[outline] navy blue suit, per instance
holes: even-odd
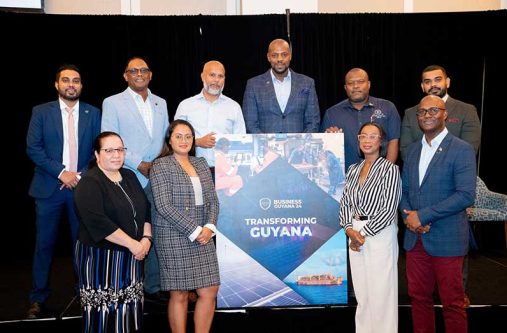
[[[59,100],[35,106],[33,110],[27,135],[27,154],[36,166],[29,191],[30,196],[35,197],[36,209],[36,241],[33,264],[33,283],[29,301],[43,303],[49,295],[49,275],[61,217],[64,209],[66,209],[72,235],[73,246],[77,238],[78,222],[74,209],[73,198],[73,192],[68,189],[60,189],[61,184],[58,177],[65,167],[62,163],[62,159],[64,140],[62,117]],[[100,131],[100,109],[79,101],[78,133],[77,137],[78,147],[78,171],[85,172],[89,161],[93,156],[93,142]]]
[[[285,109],[283,113],[278,103],[271,75],[271,69],[264,73],[248,80],[244,95],[242,107],[246,126],[247,133],[315,133],[319,131],[320,119],[320,114],[317,95],[315,89],[314,80],[304,75],[296,73],[291,70],[291,92]]]
[[[420,221],[423,226],[431,224],[431,231],[421,235],[421,241],[427,253],[432,256],[464,256],[468,251],[468,221],[465,209],[474,203],[475,197],[476,177],[475,152],[471,145],[460,139],[448,133],[435,153],[428,167],[421,185],[419,187],[419,163],[422,146],[420,139],[409,146],[403,168],[402,177],[402,199],[400,205],[400,210],[417,210]],[[408,251],[414,247],[417,240],[418,234],[406,229],[403,248]]]
[[[476,170],[475,153],[472,146],[448,132],[434,152],[420,185],[419,182],[419,167],[423,146],[420,139],[408,147],[402,173],[402,199],[399,207],[405,220],[404,210],[415,210],[422,226],[430,226],[429,230],[419,233],[406,229],[404,240],[404,247],[406,251],[406,268],[408,291],[411,300],[413,328],[414,332],[433,332],[435,325],[433,302],[433,294],[437,288],[442,303],[445,326],[447,332],[466,332],[467,320],[464,304],[464,290],[462,280],[463,259],[469,248],[469,236],[466,209],[474,203],[476,183]],[[437,141],[431,143],[436,146]]]

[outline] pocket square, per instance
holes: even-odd
[[[306,87],[302,89],[301,88],[300,95],[305,94],[309,94],[310,90],[308,87]]]

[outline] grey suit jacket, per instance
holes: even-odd
[[[296,73],[291,70],[291,91],[284,113],[280,108],[273,85],[270,69],[265,73],[248,80],[244,95],[242,108],[246,125],[247,133],[284,133],[319,132],[320,120],[320,113],[314,80],[304,75]]]
[[[153,113],[153,123],[152,136],[150,136],[142,117],[133,98],[127,90],[107,98],[103,101],[103,113],[102,118],[101,131],[112,131],[118,133],[121,137],[127,150],[125,161],[125,167],[129,168],[135,173],[143,188],[147,185],[148,179],[137,170],[137,168],[141,161],[151,162],[159,156],[163,145],[169,123],[167,105],[165,100],[149,92],[149,97]]]
[[[449,96],[446,103],[446,107],[448,114],[446,121],[446,126],[450,133],[472,145],[477,155],[480,144],[481,138],[481,127],[479,118],[476,109],[473,105],[454,99]],[[419,104],[406,110],[402,122],[400,142],[401,158],[405,160],[407,149],[410,144],[416,141],[421,140],[422,136],[422,132],[418,124],[416,113]]]
[[[419,185],[419,164],[422,145],[420,141],[416,142],[409,146],[403,168],[402,177],[402,199],[399,208],[404,219],[406,216],[402,210],[416,210],[423,227],[431,223],[431,228],[429,232],[420,236],[425,249],[431,256],[462,256],[467,253],[469,245],[469,230],[466,208],[472,205],[475,199],[476,179],[476,170],[475,155],[471,146],[462,140],[448,133],[439,146],[428,166],[421,185]],[[414,247],[419,235],[407,229],[404,238],[404,247],[408,252]]]
[[[216,224],[219,209],[218,200],[213,183],[210,170],[208,165],[203,157],[190,157],[190,162],[195,169],[199,177],[201,183],[206,214],[204,220],[200,221],[196,221],[196,212],[195,197],[193,187],[189,177],[176,160],[172,154],[158,159],[154,162],[150,175],[150,179],[155,205],[157,212],[156,217],[152,224],[162,227],[169,227],[177,230],[186,237],[190,236],[198,226],[203,226],[209,223]]]

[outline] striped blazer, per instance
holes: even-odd
[[[196,210],[194,190],[190,179],[186,172],[183,170],[173,155],[169,155],[158,159],[154,161],[150,174],[150,181],[157,213],[155,219],[152,223],[157,226],[165,227],[169,226],[176,229],[187,237],[191,235],[198,226],[203,226],[209,223],[216,224],[219,208],[218,199],[214,187],[209,167],[205,159],[201,157],[190,156],[190,161],[199,176],[203,193],[203,202],[206,207],[205,212],[205,219],[202,221],[195,221]]]
[[[370,168],[369,173],[362,186],[359,183],[359,175],[364,164],[364,160],[349,167],[346,178],[346,183],[340,203],[340,224],[344,230],[352,227],[352,221],[355,215],[368,216],[369,220],[363,229],[366,234],[373,236],[377,234],[392,223],[397,223],[397,208],[401,198],[401,181],[398,166],[394,164],[382,157],[379,157]]]

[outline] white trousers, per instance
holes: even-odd
[[[399,251],[397,237],[398,225],[394,222],[375,236],[367,236],[364,245],[360,248],[360,252],[349,250],[350,265],[355,296],[358,304],[355,317],[356,333],[398,333],[398,273],[397,264]],[[353,230],[360,230],[368,221],[353,221]]]

